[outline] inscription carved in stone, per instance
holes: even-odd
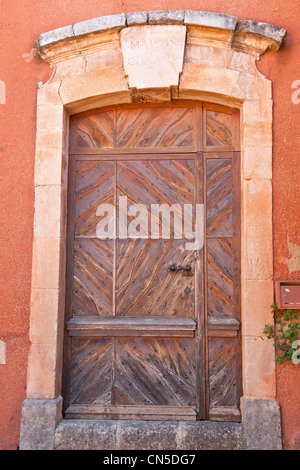
[[[186,27],[179,25],[164,25],[162,26],[150,26],[126,28],[121,31],[121,41],[125,71],[128,77],[130,87],[140,88],[167,87],[174,85],[178,85],[179,74],[182,70],[186,33]]]

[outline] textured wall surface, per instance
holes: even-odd
[[[5,343],[5,354],[0,357],[0,449],[16,449],[18,445],[21,407],[26,391],[26,378],[30,300],[34,202],[33,197],[33,178],[35,143],[37,82],[46,82],[51,75],[50,68],[37,57],[34,45],[40,33],[98,16],[148,10],[195,9],[234,15],[239,18],[267,22],[284,28],[289,32],[284,45],[277,54],[272,51],[265,53],[258,65],[259,70],[273,82],[274,114],[273,182],[274,230],[274,279],[300,279],[300,229],[299,225],[300,185],[299,151],[300,147],[300,95],[293,86],[300,77],[299,51],[300,47],[300,32],[298,24],[300,5],[293,0],[289,0],[282,6],[274,0],[247,0],[243,1],[203,0],[200,6],[197,0],[180,0],[142,1],[126,0],[103,3],[96,0],[72,0],[58,1],[26,0],[17,4],[11,0],[1,0],[0,5],[0,55],[1,59],[0,78],[0,105],[1,125],[0,129],[1,185],[0,211],[1,215],[0,244],[1,248],[0,267],[1,276],[0,289],[0,340]],[[286,449],[296,449],[300,447],[299,365],[277,366],[277,387],[283,422],[283,444]]]

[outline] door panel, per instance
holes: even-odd
[[[206,169],[206,237],[207,289],[208,357],[208,418],[216,420],[229,420],[240,421],[239,399],[241,395],[241,361],[240,336],[240,207],[239,174],[240,170],[238,153],[218,153],[204,154]],[[217,119],[216,113],[214,110],[214,115]]]
[[[235,315],[233,299],[234,299],[233,261],[232,244],[232,240],[227,238],[212,238],[207,240],[207,278],[208,288],[207,292],[208,300],[208,315]]]
[[[113,340],[110,338],[84,338],[74,337],[72,340],[72,357],[71,355],[72,367],[70,401],[73,404],[96,404],[111,405],[113,362]]]
[[[102,112],[82,117],[77,121],[76,130],[71,133],[71,147],[73,146],[79,149],[97,149],[114,148],[114,117],[115,113],[112,109],[106,112]]]
[[[185,108],[168,108],[158,107],[154,108],[125,109],[117,111],[117,120],[116,129],[117,135],[116,148],[140,148],[147,147],[152,148],[167,147],[172,148],[174,147],[181,148],[194,146],[193,107]]]
[[[95,238],[76,238],[74,245],[74,265],[72,305],[72,311],[73,315],[78,316],[85,315],[89,316],[96,315],[104,316],[113,314],[113,299],[114,293],[113,274],[114,248],[112,240],[99,240]]]
[[[128,338],[124,339],[117,339],[116,343],[115,396],[116,405],[145,405],[176,406],[196,406],[196,366],[194,359],[196,352],[196,345],[194,339],[146,338]]]
[[[239,407],[238,382],[239,378],[238,363],[236,358],[238,350],[237,341],[237,336],[230,337],[209,337],[208,352],[209,350],[209,388],[210,394],[209,418],[223,421],[225,416],[228,420],[235,421],[240,419]]]
[[[211,159],[207,159],[206,177],[207,185],[207,235],[229,237],[233,235],[233,222],[232,217],[233,207],[232,196],[233,198],[232,189],[233,184],[232,173],[232,160],[223,158],[217,159],[209,158]]]
[[[99,218],[97,215],[97,207],[101,204],[114,204],[115,180],[115,168],[116,164],[113,162],[76,161],[76,170],[75,185],[76,189],[75,194],[75,236],[96,237],[96,227],[99,222]]]
[[[241,395],[240,314],[240,217],[238,112],[233,109],[207,104],[189,102],[171,106],[123,106],[101,110],[72,117],[70,125],[70,150],[68,213],[68,252],[64,379],[64,406],[66,418],[137,419],[190,419],[240,420],[239,399]],[[187,236],[185,223],[189,223],[190,230],[196,231],[196,204],[204,204],[204,244],[196,249],[188,249],[187,242],[193,242],[195,234]],[[99,227],[114,227],[113,236],[99,238]],[[183,212],[187,206],[192,212]]]
[[[150,204],[186,204],[194,202],[194,160],[155,160],[117,163],[117,176],[118,196],[126,195],[130,200],[131,203],[143,204],[149,209]]]

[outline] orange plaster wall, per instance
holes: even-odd
[[[0,339],[6,343],[6,364],[0,364],[0,449],[16,449],[18,445],[21,405],[26,393],[26,376],[30,303],[30,288],[34,202],[33,197],[33,182],[37,83],[47,81],[51,74],[48,66],[38,59],[35,53],[34,44],[40,33],[101,15],[148,10],[195,9],[235,15],[240,19],[248,19],[271,23],[285,28],[289,32],[285,45],[278,53],[268,52],[259,63],[259,70],[273,81],[274,107],[274,157],[273,161],[274,181],[274,267],[275,279],[285,278],[300,279],[300,131],[300,104],[292,104],[292,83],[300,78],[300,31],[299,27],[300,3],[292,0],[281,3],[276,0],[202,0],[160,0],[112,0],[106,3],[95,0],[24,0],[20,3],[13,0],[0,0],[0,79],[6,84],[6,104],[0,104],[1,124],[0,128],[1,188],[0,208],[1,218],[0,244],[1,248],[0,265]],[[300,449],[300,407],[299,398],[300,366],[292,365],[277,366],[277,378],[278,398],[282,409],[284,444],[285,449]]]

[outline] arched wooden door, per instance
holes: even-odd
[[[81,114],[71,118],[69,170],[67,291],[64,371],[64,401],[66,418],[193,420],[199,419],[240,421],[239,400],[241,393],[240,312],[240,193],[239,111],[206,103],[173,102],[166,105],[118,106]],[[197,245],[193,245],[195,234],[203,231],[203,242],[200,234]]]

